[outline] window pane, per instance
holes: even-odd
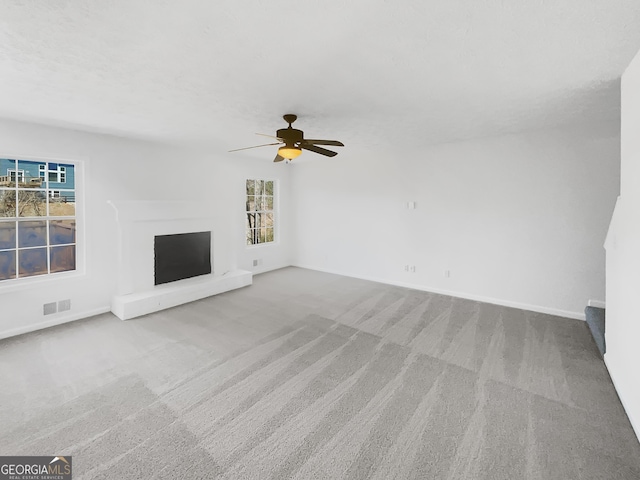
[[[267,228],[266,231],[266,241],[269,242],[273,242],[274,240],[274,229],[272,228]]]
[[[266,181],[265,184],[265,194],[268,195],[273,195],[273,186],[274,182],[272,181]]]
[[[251,229],[250,232],[250,240],[251,240],[249,244],[255,244],[259,243],[259,230],[257,229]]]
[[[50,258],[51,272],[71,271],[76,269],[76,251],[75,246],[71,245],[70,246],[56,247],[51,248]]]
[[[58,173],[56,172],[49,171],[48,178],[49,183],[57,183],[58,181]]]
[[[18,172],[20,180],[20,187],[37,188],[44,187],[40,173],[40,166],[43,162],[30,161],[22,160],[18,160]]]
[[[266,197],[266,204],[265,209],[268,210],[273,210],[274,201],[272,196],[268,196],[270,197]]]
[[[4,280],[11,279],[16,277],[16,256],[15,249],[11,251],[0,251],[0,280]]]
[[[256,213],[255,218],[255,222],[254,227],[257,228],[261,227],[262,225],[262,214],[260,213]]]
[[[255,195],[255,181],[253,180],[246,180],[246,194],[249,195]]]
[[[75,191],[59,190],[49,192],[49,216],[75,216],[76,212],[75,203]]]
[[[16,190],[0,190],[0,217],[16,217]]]
[[[51,245],[57,245],[75,243],[76,239],[76,221],[75,220],[54,220],[50,222],[49,229],[49,240]]]
[[[263,228],[260,229],[260,243],[264,243],[267,241],[266,238],[266,231],[267,229],[263,227]]]
[[[0,249],[16,249],[16,226],[15,222],[0,222]]]
[[[271,213],[266,213],[268,214],[264,214],[264,225],[268,227],[273,227],[273,214]]]
[[[17,164],[16,160],[3,158],[0,158],[0,186],[9,186],[10,178],[10,170],[15,172]]]
[[[261,195],[264,193],[264,181],[262,180],[256,180],[256,193],[255,191],[256,196]]]
[[[248,213],[247,216],[247,228],[254,228],[255,226],[256,214],[254,213]]]
[[[46,246],[46,221],[20,221],[18,224],[18,229],[19,247],[29,247]]]
[[[255,197],[253,196],[247,196],[246,201],[246,210],[249,211],[254,211],[255,209]]]
[[[39,248],[37,249],[18,250],[19,264],[19,277],[47,274],[47,248]]]
[[[18,212],[20,217],[46,216],[47,212],[46,207],[46,193],[42,190],[18,190]]]
[[[75,189],[75,165],[71,165],[67,164],[66,166],[65,164],[65,188],[74,189]]]

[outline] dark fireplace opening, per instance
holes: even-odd
[[[155,285],[162,284],[211,273],[211,231],[206,232],[199,232],[167,235],[155,236],[154,242],[155,264]]]

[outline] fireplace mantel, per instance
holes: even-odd
[[[112,312],[123,320],[150,313],[251,284],[252,273],[241,270],[217,272],[215,240],[216,225],[211,213],[202,203],[185,201],[108,201],[115,211],[118,228],[118,242],[117,246],[118,258],[118,282],[116,295],[112,300]],[[178,281],[163,285],[154,286],[154,255],[153,244],[155,236],[194,232],[212,231],[212,274]]]
[[[210,215],[208,210],[201,202],[183,201],[147,201],[107,201],[116,210],[116,218],[119,223],[136,222],[161,221],[170,221],[201,218],[206,220]]]

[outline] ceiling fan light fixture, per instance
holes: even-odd
[[[273,162],[281,162],[284,160],[292,160],[300,156],[303,150],[308,151],[328,157],[334,157],[338,153],[322,147],[325,146],[335,146],[344,147],[343,143],[336,140],[314,139],[304,139],[304,131],[292,128],[292,124],[298,117],[294,114],[287,114],[282,117],[289,124],[287,128],[278,129],[275,136],[262,134],[257,135],[271,137],[278,142],[230,150],[228,152],[233,152],[274,145],[281,145]]]
[[[302,152],[301,148],[286,146],[284,146],[279,148],[278,153],[283,158],[291,160],[299,156]]]

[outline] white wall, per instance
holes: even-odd
[[[604,301],[604,252],[602,246],[619,187],[619,124],[607,124],[560,130],[533,132],[429,147],[400,145],[393,152],[347,146],[338,157],[294,164],[292,183],[295,197],[294,226],[297,265],[418,288],[582,319],[588,299]],[[403,271],[406,264],[415,265],[416,273]],[[409,201],[417,203],[415,211],[404,208]]]
[[[26,279],[18,284],[10,281],[0,282],[0,338],[107,311],[116,288],[116,252],[117,236],[114,210],[107,204],[107,200],[190,200],[209,204],[216,229],[214,233],[214,274],[237,268],[259,271],[282,267],[291,264],[288,228],[289,182],[290,170],[283,166],[239,156],[228,158],[202,152],[192,152],[156,144],[4,120],[0,120],[0,156],[17,157],[50,157],[82,161],[84,173],[86,269],[83,274],[60,277]],[[252,252],[244,245],[244,183],[246,178],[268,176],[278,181],[282,197],[281,226],[281,240],[278,244],[260,248],[261,265],[257,270],[251,267]],[[42,304],[71,298],[72,311],[44,316]]]
[[[640,53],[638,53],[622,77],[621,173],[621,192],[607,238],[606,275],[607,288],[606,293],[606,351],[605,360],[619,395],[637,435],[640,439],[640,375],[637,370],[640,365],[640,265],[640,136],[638,132],[640,128]]]

